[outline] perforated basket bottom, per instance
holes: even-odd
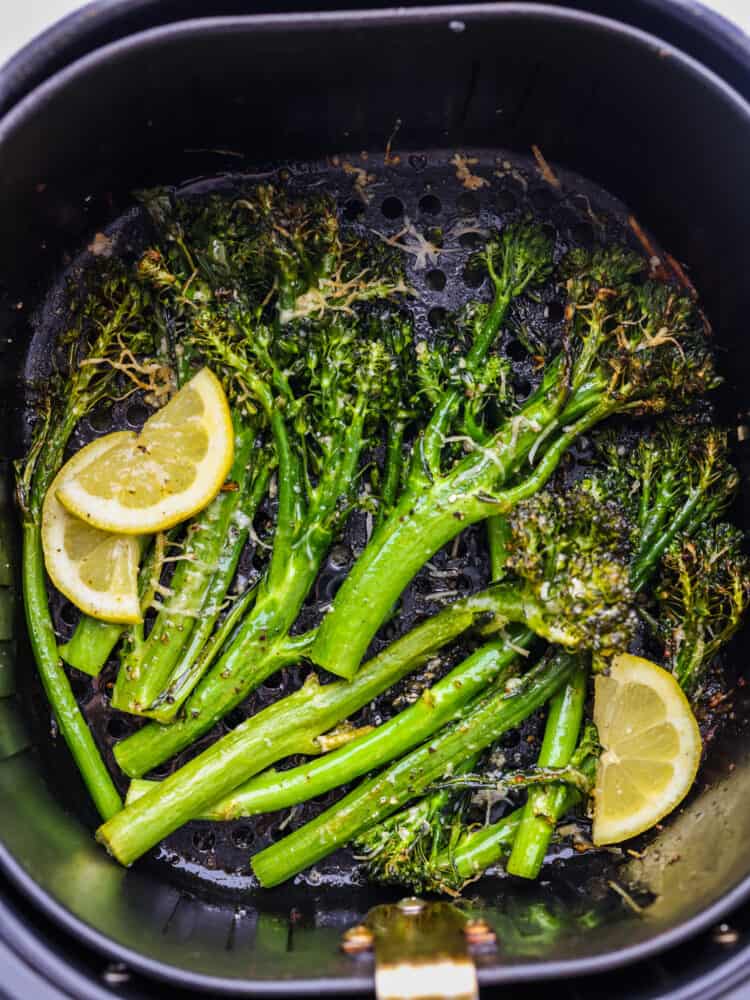
[[[578,176],[558,170],[559,186],[544,179],[533,159],[499,151],[469,153],[470,162],[454,161],[452,151],[416,152],[385,164],[383,157],[343,157],[329,162],[288,164],[262,177],[281,179],[299,193],[326,188],[339,203],[344,226],[369,231],[373,238],[395,239],[403,247],[408,280],[418,294],[410,302],[417,336],[431,337],[450,313],[472,299],[489,297],[488,278],[466,264],[489,230],[527,212],[543,220],[554,240],[556,261],[570,248],[620,240],[642,249],[628,223],[628,210],[611,195]],[[341,789],[290,811],[223,823],[191,822],[171,836],[145,860],[160,877],[204,893],[246,893],[257,886],[249,870],[249,856],[319,813],[343,794]],[[489,582],[484,530],[481,525],[470,528],[423,570],[404,594],[399,620],[387,626],[375,642],[375,650],[437,610],[453,596],[476,589]],[[539,370],[527,347],[537,339],[553,351],[560,337],[564,310],[560,290],[551,282],[540,293],[515,304],[498,344],[512,363],[514,389],[523,397],[535,387]],[[109,695],[118,665],[114,659],[95,681],[71,669],[74,691],[119,787],[124,791],[127,784],[113,762],[112,746],[141,723],[110,708]],[[564,845],[544,872],[560,890],[585,900],[612,898],[605,888],[614,863],[611,855],[583,856]],[[313,627],[366,540],[367,518],[355,515],[325,563],[295,631]],[[30,379],[47,369],[55,338],[64,326],[64,288],[92,259],[87,250],[71,265],[38,314],[36,332],[29,351],[26,372]],[[298,665],[271,677],[209,735],[151,776],[162,778],[233,726],[299,686],[308,669]],[[135,396],[84,419],[73,437],[71,451],[102,433],[141,425],[149,411]],[[311,886],[352,888],[363,884],[363,875],[349,851],[341,851],[299,878]],[[536,760],[543,719],[537,716],[503,739],[500,748],[509,767],[525,766]],[[402,707],[426,682],[417,674],[366,706],[353,721],[375,725]],[[140,210],[129,210],[107,229],[117,252],[132,255],[145,246],[149,227]],[[253,182],[252,176],[225,176],[188,183],[182,191],[192,194],[234,189]],[[51,595],[55,625],[62,641],[70,636],[78,613],[56,593]],[[564,461],[562,474],[572,476],[589,451],[583,439]],[[493,900],[501,887],[498,879],[486,878],[471,891]],[[441,673],[459,661],[468,649],[459,642],[442,658]],[[35,687],[32,700],[47,732],[49,719],[41,689]],[[249,577],[255,571],[251,550],[245,552],[239,571]],[[56,756],[55,741],[45,740],[47,750]]]

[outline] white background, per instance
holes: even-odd
[[[61,17],[83,5],[79,0],[0,0],[0,64],[4,63],[20,46]],[[704,0],[705,5],[713,8],[744,27],[750,34],[750,0]],[[311,0],[310,8],[325,9],[325,0]]]

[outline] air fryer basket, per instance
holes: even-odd
[[[615,193],[690,271],[716,331],[720,367],[727,380],[719,402],[722,420],[740,430],[736,454],[745,479],[748,357],[741,340],[748,310],[750,110],[738,95],[692,60],[654,38],[592,16],[529,4],[350,14],[240,17],[188,21],[136,34],[94,52],[48,80],[0,121],[0,267],[6,294],[0,313],[6,359],[7,455],[14,454],[19,400],[14,390],[30,335],[26,318],[62,262],[130,203],[132,188],[243,169],[262,173],[284,160],[297,165],[334,153],[381,153],[399,118],[396,142],[403,159],[401,199],[413,218],[432,172],[453,150],[482,149],[486,167],[500,148],[526,154],[533,143],[550,159]],[[368,988],[372,969],[338,951],[340,933],[384,896],[362,886],[298,884],[267,893],[234,894],[231,877],[222,887],[165,877],[166,867],[145,863],[123,872],[95,846],[90,833],[94,820],[80,788],[64,775],[63,749],[25,748],[18,715],[6,699],[0,744],[1,861],[22,888],[77,934],[144,971],[215,992],[279,991]],[[544,940],[524,933],[524,907],[551,899],[560,913],[575,906],[580,865],[570,863],[538,887],[482,886],[489,920],[506,929],[499,953],[479,960],[480,979],[498,981],[592,972],[656,949],[717,917],[750,890],[749,863],[742,848],[750,829],[750,735],[739,723],[729,727],[710,757],[703,788],[668,828],[635,874],[658,897],[642,920],[617,906],[606,922],[584,934]],[[4,634],[0,680],[8,690],[15,645]],[[33,671],[28,651],[19,637],[16,673]],[[737,718],[750,714],[750,702],[740,687],[734,702]],[[736,663],[745,657],[742,636],[731,653]]]

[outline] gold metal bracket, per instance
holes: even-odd
[[[495,950],[496,936],[485,920],[468,918],[456,906],[445,902],[426,902],[411,896],[396,903],[377,906],[369,912],[364,923],[351,928],[343,936],[342,949],[350,954],[374,951],[375,963],[375,987],[378,1000],[476,1000],[478,996],[477,976],[473,956],[477,951]]]

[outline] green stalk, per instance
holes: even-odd
[[[202,618],[199,628],[194,630],[184,656],[173,675],[169,686],[161,697],[156,700],[148,714],[160,721],[168,722],[173,718],[172,709],[177,712],[178,700],[183,701],[220,654],[254,604],[257,593],[257,586],[248,589],[236,598],[230,609],[215,631],[206,640]]]
[[[264,888],[277,885],[313,864],[391,814],[408,801],[422,794],[433,783],[454,769],[466,757],[472,756],[516,726],[536,710],[567,681],[575,667],[575,659],[560,652],[551,661],[544,661],[531,669],[510,693],[500,688],[481,701],[480,705],[467,709],[449,729],[407,755],[380,774],[361,785],[315,819],[253,857],[251,865]],[[499,641],[488,645],[499,652],[503,643]]]
[[[90,382],[90,370],[79,375],[81,386],[79,393],[69,393],[66,406],[53,430],[51,410],[47,415],[40,434],[35,440],[18,483],[18,493],[23,516],[22,584],[25,614],[30,641],[42,683],[59,728],[101,816],[106,819],[118,811],[122,803],[86,722],[77,704],[58,652],[56,637],[48,603],[41,533],[41,511],[44,498],[54,477],[61,466],[67,441],[81,417],[98,402],[104,388],[87,392]]]
[[[524,815],[526,806],[522,806],[497,822],[465,834],[452,849],[442,852],[436,860],[435,867],[437,871],[451,872],[457,877],[456,881],[460,884],[479,876],[488,868],[502,860],[511,849]],[[557,822],[583,799],[583,794],[575,785],[565,784],[559,787],[563,794],[551,803],[550,819]],[[589,755],[579,765],[581,773],[592,782],[595,777],[597,760],[595,755]]]
[[[675,507],[677,493],[676,472],[666,463],[656,471],[650,465],[646,472],[658,471],[659,479],[654,491],[652,474],[644,474],[641,480],[642,491],[639,504],[638,523],[639,536],[637,551],[630,566],[630,579],[634,591],[641,591],[653,577],[662,557],[679,533],[695,531],[701,524],[709,521],[726,502],[725,493],[711,494],[711,483],[714,472],[712,465],[707,466],[680,505]],[[520,833],[508,864],[508,871],[521,877],[536,878],[543,862],[552,834],[549,817],[554,813],[554,796],[560,794],[560,789],[552,787],[530,793]],[[573,697],[568,706],[569,711],[550,711],[545,732],[545,740],[539,765],[565,766],[565,757],[573,752],[572,729],[580,726],[584,694],[580,693],[580,711]],[[568,686],[572,695],[575,681]],[[556,745],[561,752],[553,752]]]
[[[328,754],[281,772],[272,769],[253,778],[210,808],[211,818],[228,820],[286,808],[323,794],[389,762],[423,741],[452,719],[454,715],[508,669],[518,657],[518,651],[528,647],[534,637],[530,631],[514,629],[510,635],[510,645],[506,644],[502,657],[489,656],[482,650],[468,657],[431,688],[427,689],[416,703],[376,728]],[[147,782],[132,783],[128,794],[128,803],[153,786]]]
[[[250,489],[243,492],[232,514],[230,526],[219,553],[217,569],[209,582],[199,613],[188,638],[162,692],[155,698],[148,711],[142,713],[163,722],[171,722],[185,701],[214,661],[225,641],[239,622],[241,608],[243,613],[252,606],[258,589],[253,588],[237,599],[219,629],[213,632],[225,601],[254,518],[266,492],[272,471],[269,464],[257,469]]]
[[[537,469],[500,499],[496,492],[516,474],[545,427],[554,422],[562,406],[558,387],[554,386],[533,396],[516,416],[492,437],[487,446],[473,453],[425,489],[408,488],[388,519],[380,526],[337,593],[333,609],[322,622],[312,653],[313,661],[347,679],[353,676],[370,641],[387,617],[394,603],[417,572],[438,550],[469,525],[505,509],[529,492],[538,489],[555,469],[559,449],[549,446]],[[560,439],[565,446],[589,424],[585,414],[572,429],[566,429]]]
[[[122,808],[121,800],[103,761],[89,728],[78,706],[58,654],[55,632],[48,606],[40,526],[35,522],[25,522],[23,528],[23,562],[22,575],[25,615],[31,644],[46,696],[53,710],[60,731],[75,761],[97,809],[103,819],[108,819]]]
[[[527,801],[506,869],[510,874],[529,879],[538,877],[554,831],[560,803],[566,794],[566,789],[558,784],[529,789]],[[564,768],[569,764],[577,746],[583,718],[588,671],[580,662],[577,670],[565,686],[551,699],[542,747],[538,759],[538,767]]]
[[[232,519],[246,490],[253,492],[248,477],[247,465],[255,442],[256,430],[254,426],[241,423],[235,415],[235,456],[229,479],[240,486],[236,489],[220,493],[187,527],[184,557],[178,562],[170,586],[171,594],[166,598],[146,641],[130,650],[122,662],[112,695],[113,708],[136,714],[145,714],[169,683],[170,676],[192,634],[213,579],[218,574],[225,580],[220,561],[225,538],[230,529]]]
[[[395,418],[388,427],[383,479],[376,523],[380,524],[390,513],[395,503],[400,489],[403,466],[403,446],[405,431],[405,421]]]
[[[494,582],[498,580],[504,575],[508,554],[507,546],[510,535],[510,527],[506,518],[498,515],[487,518],[486,527],[490,561],[491,580]]]
[[[668,518],[668,523],[665,530],[663,524],[659,535],[650,538],[646,544],[641,538],[638,551],[631,567],[631,582],[634,590],[642,590],[653,576],[662,557],[679,534],[684,531],[691,534],[702,524],[710,520],[721,501],[706,497],[706,488],[702,483],[694,488],[678,511]]]
[[[333,460],[323,468],[317,486],[311,488],[289,439],[281,407],[276,406],[266,386],[254,385],[259,398],[263,399],[271,421],[278,461],[279,503],[272,555],[266,576],[259,585],[255,605],[230,644],[186,701],[183,717],[166,726],[153,722],[118,744],[115,753],[119,766],[131,777],[139,777],[198,739],[286,661],[284,647],[290,630],[327,554],[338,527],[337,511],[341,498],[347,496],[354,482],[364,442],[371,387],[365,381],[359,388],[350,425],[337,428],[338,444],[332,447]]]
[[[116,745],[115,754],[118,764],[125,773],[132,777],[140,776],[192,743],[247,697],[248,693],[288,662],[285,646],[287,635],[316,576],[323,553],[311,564],[307,555],[297,552],[287,563],[285,580],[272,586],[268,578],[260,582],[252,609],[236,631],[233,638],[187,700],[184,715],[170,724],[151,723]]]
[[[470,627],[476,619],[493,607],[485,592],[457,602],[415,628],[366,664],[352,683],[338,682],[321,686],[314,674],[309,676],[302,689],[268,707],[233,730],[100,828],[97,837],[121,863],[128,865],[175,829],[207,809],[251,777],[280,759],[298,753],[313,755],[320,751],[318,737],[351,715],[422,663],[438,649]],[[298,637],[293,643],[306,642],[308,637]]]
[[[41,535],[41,514],[44,497],[63,462],[65,447],[78,421],[104,398],[111,388],[114,369],[107,366],[107,358],[118,357],[125,346],[134,353],[151,345],[143,310],[148,303],[131,283],[128,274],[120,273],[104,280],[97,288],[98,301],[90,296],[81,312],[81,324],[89,324],[95,335],[86,359],[80,360],[71,351],[70,370],[57,395],[58,408],[49,407],[44,420],[36,430],[31,452],[18,468],[17,494],[22,512],[24,545],[22,574],[26,620],[32,647],[44,688],[64,738],[102,817],[107,818],[121,808],[121,801],[86,723],[77,705],[59,656],[47,599]],[[54,383],[50,380],[46,390],[52,391]]]
[[[58,647],[59,656],[71,666],[93,677],[97,676],[109,658],[126,627],[121,625],[101,621],[84,614],[79,620],[70,640]]]

